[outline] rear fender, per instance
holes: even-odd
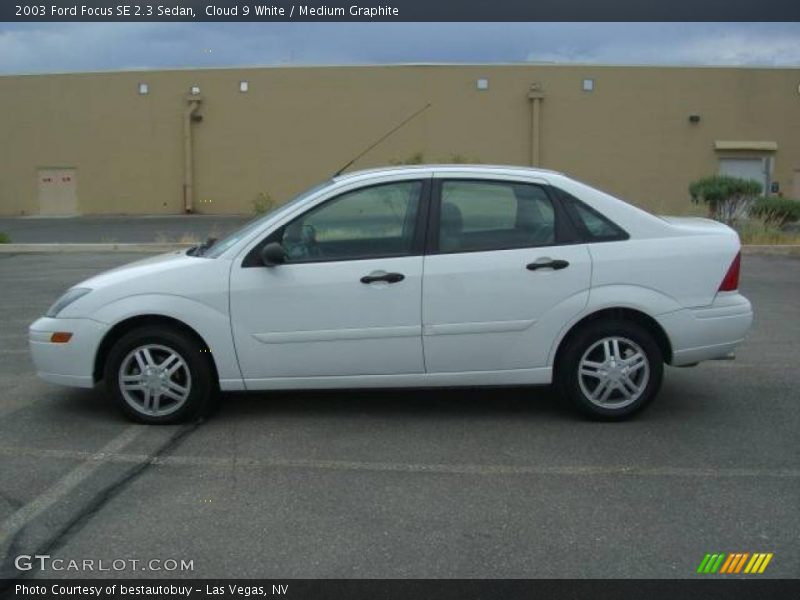
[[[558,349],[564,339],[575,326],[587,317],[603,310],[618,308],[634,310],[653,318],[676,311],[681,310],[681,306],[675,299],[655,290],[638,286],[628,285],[610,285],[591,289],[589,295],[589,299],[583,311],[577,314],[562,327],[553,342],[549,351],[547,365],[553,367]]]

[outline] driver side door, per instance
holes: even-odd
[[[349,190],[312,208],[270,234],[240,263],[232,268],[230,290],[232,326],[239,362],[249,389],[280,387],[295,378],[320,378],[320,385],[335,385],[333,378],[424,373],[421,332],[422,258],[429,180],[402,180]],[[265,244],[278,241],[286,252],[286,263],[269,268],[251,258]]]

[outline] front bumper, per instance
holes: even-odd
[[[737,292],[720,292],[710,306],[696,309],[685,309],[659,316],[657,320],[664,329],[671,341],[673,353],[671,364],[675,366],[689,365],[702,361],[728,357],[744,339],[753,322],[753,310],[749,300]]]
[[[90,319],[67,319],[42,317],[29,326],[29,344],[31,355],[39,377],[53,383],[70,386],[90,388],[94,386],[94,363],[98,348],[109,326]],[[73,334],[68,343],[54,343],[49,340],[53,332],[69,332]]]

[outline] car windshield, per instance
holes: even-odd
[[[258,229],[278,211],[298,203],[309,197],[330,184],[330,180],[306,190],[285,203],[279,205],[264,214],[253,219],[237,230],[206,248],[197,250],[193,255],[208,258],[216,258],[222,255],[224,252],[254,231]]]

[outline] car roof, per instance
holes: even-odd
[[[340,182],[355,179],[384,175],[409,174],[428,174],[434,172],[460,172],[469,171],[484,174],[507,175],[524,175],[528,176],[562,174],[556,171],[516,165],[455,164],[423,164],[419,165],[404,165],[374,168],[355,171],[335,176],[332,181]]]

